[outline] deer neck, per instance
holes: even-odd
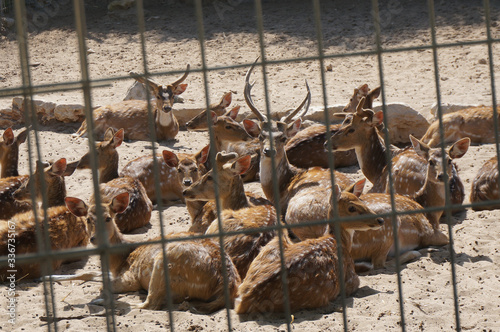
[[[49,207],[60,206],[64,206],[65,204],[66,191],[64,177],[55,177],[52,181],[48,186],[47,201]]]
[[[276,165],[276,172],[278,184],[280,201],[284,199],[286,200],[286,196],[289,184],[292,182],[293,178],[302,173],[290,164],[284,152],[282,159],[275,159]],[[264,157],[261,153],[260,164],[260,179],[263,191],[267,199],[271,201],[274,205],[276,203],[274,199],[273,189],[272,168],[272,160],[268,157]],[[286,204],[282,205],[283,210],[286,206]],[[285,203],[284,201],[279,203]]]
[[[382,174],[384,168],[387,164],[385,153],[386,150],[383,139],[378,135],[376,128],[372,128],[372,132],[369,137],[369,139],[365,141],[363,145],[355,148],[357,159],[360,167],[363,173],[368,180],[375,184]]]
[[[192,221],[196,219],[196,218],[202,210],[205,205],[207,202],[206,201],[196,200],[186,200],[186,207],[190,216]]]
[[[415,195],[414,200],[418,203],[423,207],[429,207],[444,206],[445,200],[445,187],[443,182],[437,182],[429,181],[426,176],[426,180],[423,186]],[[439,226],[439,220],[443,212],[444,211],[436,211],[432,212],[426,212],[425,214],[429,221],[433,226],[435,228]]]
[[[123,252],[111,254],[110,253],[109,258],[110,270],[114,276],[118,276],[119,272],[128,266],[127,258],[134,249],[135,248],[129,248]],[[126,243],[130,243],[129,241],[125,240],[123,236],[115,225],[116,229],[114,233],[109,239],[109,243],[112,245],[117,245]]]
[[[119,161],[118,153],[115,153],[110,160],[107,161],[106,165],[100,165],[102,166],[100,169],[99,183],[106,183],[110,181],[119,177],[118,170],[118,159]]]
[[[179,127],[177,120],[173,115],[173,111],[165,112],[159,109],[156,109],[155,116],[156,131],[157,139],[161,139],[160,140],[172,138],[178,133]]]
[[[1,170],[0,177],[3,178],[15,176],[19,176],[18,169],[18,151],[15,151],[15,153],[6,153],[0,161]]]
[[[240,176],[236,176],[231,180],[230,189],[228,192],[228,195],[223,196],[221,204],[223,209],[238,210],[245,207],[249,207],[249,204],[244,190],[243,181]]]

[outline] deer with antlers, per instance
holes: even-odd
[[[498,180],[499,175],[498,166],[498,160],[497,156],[494,156],[483,164],[483,165],[475,177],[472,183],[470,197],[470,202],[474,203],[500,199],[500,194]],[[477,211],[498,209],[500,206],[499,204],[492,204],[490,205],[473,205],[472,209]]]
[[[259,121],[258,123],[248,119],[244,120],[245,129],[251,136],[259,138],[261,144],[260,173],[261,184],[265,195],[273,204],[279,203],[286,222],[290,225],[309,221],[324,220],[328,217],[328,208],[323,202],[322,198],[329,196],[331,189],[331,182],[330,170],[317,167],[306,169],[299,169],[293,166],[289,162],[284,148],[286,141],[297,133],[301,124],[301,117],[307,112],[310,102],[311,94],[306,81],[307,96],[299,107],[279,121],[270,120],[259,111],[252,101],[251,94],[252,85],[249,81],[251,73],[257,61],[256,61],[246,74],[244,95],[246,102]],[[323,236],[326,231],[325,225],[317,225],[294,228],[293,232],[301,239]],[[277,184],[279,191],[279,202],[275,202],[273,191],[272,164],[273,157],[276,166]],[[335,180],[343,189],[350,185],[354,182],[345,175],[335,171]],[[291,119],[303,108],[305,109],[295,121]]]
[[[99,140],[110,127],[116,131],[121,128],[125,128],[126,132],[125,139],[136,140],[150,140],[150,134],[148,118],[148,101],[138,100],[128,100],[99,108],[94,111],[94,133]],[[188,64],[185,74],[173,83],[165,86],[160,85],[135,73],[131,72],[131,76],[138,81],[150,87],[155,97],[155,103],[152,110],[154,116],[154,120],[156,136],[157,140],[165,140],[174,139],[179,130],[179,124],[172,112],[172,108],[174,103],[174,97],[179,95],[186,90],[188,84],[180,84],[185,80],[189,73],[190,66]],[[77,131],[77,135],[81,137],[87,133],[87,120],[85,120]]]
[[[330,138],[333,150],[341,150],[345,151],[354,148],[361,169],[366,178],[374,184],[371,192],[389,192],[386,153],[386,145],[377,128],[383,123],[383,111],[375,112],[363,109],[361,100],[355,114],[338,113],[334,115],[345,118],[340,129]],[[391,171],[393,175],[393,185],[396,193],[404,195],[413,195],[424,185],[427,166],[427,161],[416,153],[414,149],[401,149],[391,146],[392,166]],[[452,177],[449,182],[452,204],[462,204],[465,195],[464,188],[454,164],[452,164]]]
[[[210,239],[189,239],[177,241],[168,242],[164,252],[161,244],[146,244],[117,253],[110,254],[110,270],[112,277],[112,291],[116,293],[130,292],[145,289],[148,293],[146,300],[142,303],[133,307],[144,309],[160,309],[169,295],[175,304],[187,300],[192,301],[194,309],[200,312],[212,312],[224,307],[225,303],[223,277],[222,273],[226,273],[227,277],[230,301],[233,302],[240,282],[240,278],[229,256],[222,256],[220,248],[216,242]],[[126,209],[129,202],[129,194],[125,192],[114,196],[109,203],[103,204],[103,220],[105,220],[105,236],[111,245],[117,245],[127,243],[115,222],[115,218]],[[67,198],[66,203],[70,211],[80,218],[88,218],[90,223],[95,225],[97,220],[95,206],[88,206],[81,200],[77,198]],[[79,280],[101,280],[102,272],[88,272],[77,275],[57,275],[51,276],[53,281]],[[167,239],[192,236],[192,233],[180,233],[167,236]],[[92,244],[99,244],[95,226],[91,240]],[[170,281],[170,290],[166,285],[164,272],[168,270]],[[226,271],[222,272],[222,258],[226,264]],[[163,252],[165,254],[168,267],[164,266]],[[156,238],[151,241],[160,240]]]
[[[261,247],[268,243],[275,235],[275,230],[257,231],[258,228],[276,225],[277,221],[275,209],[269,201],[262,198],[248,197],[245,192],[241,175],[247,171],[251,163],[251,156],[244,156],[234,160],[239,156],[235,153],[224,154],[219,152],[216,157],[216,167],[218,179],[217,185],[222,207],[221,217],[222,231],[227,232],[243,230],[249,231],[241,234],[224,236],[224,247],[238,270],[240,277],[244,278],[250,264],[260,251]],[[183,192],[186,199],[197,200],[215,200],[215,194],[214,190],[216,183],[214,179],[213,170],[211,170]],[[214,220],[207,230],[205,234],[219,234],[219,220]]]
[[[116,149],[122,144],[124,137],[124,130],[120,129],[115,133],[111,128],[106,132],[104,141],[96,144],[96,150],[99,172],[99,178],[101,199],[105,202],[109,202],[115,195],[127,191],[130,195],[130,202],[124,212],[116,216],[116,223],[122,232],[129,232],[133,230],[144,226],[148,224],[150,220],[153,207],[152,203],[148,196],[144,187],[138,179],[129,176],[119,177],[118,172],[119,156]],[[90,162],[90,152],[88,152],[79,160],[78,169],[88,169],[91,167]],[[91,198],[91,204],[94,204],[94,194]]]
[[[238,314],[258,312],[284,312],[284,300],[281,268],[286,269],[290,309],[293,312],[303,309],[310,309],[325,306],[340,294],[340,279],[344,280],[345,292],[348,297],[359,288],[359,279],[354,270],[354,263],[350,254],[353,235],[354,231],[366,231],[380,228],[384,223],[383,218],[376,218],[371,210],[358,198],[362,191],[364,184],[364,179],[352,187],[353,193],[346,191],[342,192],[339,186],[335,185],[335,189],[324,201],[329,208],[328,218],[333,220],[335,212],[341,217],[352,217],[340,224],[341,239],[335,239],[332,227],[328,234],[316,239],[308,239],[298,243],[293,243],[285,233],[282,238],[284,263],[282,268],[279,256],[280,247],[278,238],[274,239],[265,246],[251,264],[248,273],[238,289],[238,297],[235,302],[235,309]],[[341,242],[343,257],[338,256],[337,241]],[[358,220],[352,218],[369,215],[374,218]],[[337,210],[333,209],[333,199],[337,200]],[[340,264],[344,274],[340,275]]]

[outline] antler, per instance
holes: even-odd
[[[309,86],[307,80],[305,82],[307,90],[307,94],[304,100],[297,109],[296,109],[288,115],[287,116],[282,118],[281,121],[286,123],[290,122],[295,115],[305,106],[305,110],[304,111],[299,117],[303,117],[307,112],[309,108],[311,100],[311,94]]]
[[[186,72],[184,73],[182,77],[181,77],[173,83],[170,85],[174,86],[177,86],[184,81],[187,77],[189,73],[190,68],[190,64],[187,64]]]
[[[256,116],[259,120],[261,122],[266,122],[266,118],[257,108],[254,104],[251,97],[251,90],[253,86],[249,81],[251,73],[256,64],[260,57],[258,57],[255,61],[251,67],[247,72],[245,79],[244,97],[247,104],[251,110]]]
[[[149,79],[147,79],[142,75],[138,73],[131,71],[130,70],[129,75],[139,82],[148,86],[152,89],[154,90],[158,88],[159,84]]]

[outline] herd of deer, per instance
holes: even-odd
[[[396,217],[396,230],[391,217],[377,217],[392,212],[391,185],[394,192],[394,208],[399,212],[421,210],[426,207],[444,207],[446,196],[458,208],[464,201],[464,188],[452,159],[463,157],[471,143],[495,143],[492,108],[482,107],[468,109],[443,116],[444,142],[453,144],[445,151],[437,147],[441,141],[438,124],[434,122],[421,140],[411,136],[412,147],[402,149],[386,145],[380,130],[383,125],[383,113],[371,111],[372,102],[379,96],[380,88],[369,90],[367,84],[357,88],[343,113],[334,115],[344,118],[342,125],[330,125],[330,139],[325,125],[315,125],[300,131],[302,118],[308,111],[311,95],[306,81],[307,94],[300,106],[279,121],[270,119],[256,107],[252,99],[250,78],[255,62],[245,76],[244,99],[257,120],[235,121],[239,107],[226,111],[231,101],[231,93],[225,94],[220,102],[209,107],[210,117],[204,112],[186,124],[189,130],[207,130],[207,119],[211,117],[215,141],[195,154],[183,154],[165,150],[157,155],[161,193],[155,193],[154,162],[152,155],[137,157],[118,172],[118,149],[124,139],[148,140],[147,101],[130,100],[97,109],[94,113],[95,134],[103,139],[96,147],[104,228],[98,227],[95,197],[91,197],[88,204],[80,199],[66,196],[65,178],[79,169],[90,168],[90,154],[68,164],[64,158],[50,164],[37,162],[35,175],[18,175],[18,150],[27,137],[26,129],[15,136],[11,128],[4,131],[0,147],[1,178],[0,185],[0,235],[0,256],[8,255],[9,224],[15,224],[16,254],[37,252],[37,240],[34,214],[43,195],[48,199],[47,224],[52,251],[99,243],[98,239],[106,238],[111,245],[128,242],[122,235],[149,223],[154,204],[159,201],[183,200],[192,221],[189,232],[167,235],[169,239],[201,234],[231,233],[223,236],[224,256],[217,238],[192,239],[168,242],[162,251],[162,244],[143,245],[109,255],[113,292],[149,291],[146,299],[138,308],[160,309],[169,295],[176,303],[188,299],[193,309],[202,312],[212,312],[225,306],[224,284],[237,313],[264,312],[282,312],[284,308],[282,269],[286,270],[290,307],[292,311],[323,306],[338,296],[342,278],[347,296],[359,287],[358,272],[394,264],[387,258],[396,256],[393,232],[397,232],[401,263],[420,257],[417,248],[447,245],[449,237],[440,231],[440,219],[443,211],[404,213]],[[156,100],[154,107],[155,131],[157,139],[173,139],[179,130],[179,124],[172,112],[175,98],[187,89],[186,74],[172,84],[163,86],[133,73],[134,78],[150,87]],[[473,181],[470,200],[476,202],[499,199],[497,156],[487,162]],[[365,179],[356,182],[345,173],[328,169],[328,153],[325,147],[329,138],[336,167],[358,163],[365,177],[374,185],[369,193],[363,194]],[[41,276],[39,263],[17,265],[17,278],[34,279]],[[51,280],[101,280],[101,272],[88,272],[80,275],[52,275]],[[259,180],[266,198],[245,191],[244,182]],[[345,217],[339,224],[340,238],[335,237],[333,218]],[[221,208],[219,222],[215,201],[216,186]],[[474,126],[492,129],[474,136]],[[474,209],[497,208],[498,204],[482,204]],[[77,133],[81,136],[86,134],[87,126],[85,121]],[[284,224],[289,231],[278,232],[274,226]],[[58,269],[63,262],[55,259],[51,268]],[[8,267],[2,266],[0,274],[5,279]],[[165,270],[169,272],[170,290],[166,285]],[[339,258],[337,248],[340,244],[343,255]],[[30,197],[33,186],[38,197]],[[95,234],[105,228],[106,234]]]

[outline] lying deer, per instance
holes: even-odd
[[[316,239],[309,239],[295,244],[284,233],[283,240],[283,249],[284,265],[288,279],[288,289],[290,308],[292,312],[304,309],[311,309],[325,306],[340,294],[340,278],[344,280],[346,297],[358,290],[359,284],[359,279],[355,272],[353,260],[350,255],[352,239],[354,231],[363,231],[377,229],[384,223],[383,218],[374,218],[359,220],[347,220],[340,223],[341,235],[342,257],[338,258],[337,241],[333,235],[333,228],[328,234]],[[235,302],[235,309],[238,314],[258,312],[284,312],[283,282],[281,272],[282,266],[279,257],[279,239],[275,238],[264,247],[252,263],[246,276],[238,290],[239,295]],[[329,207],[328,218],[334,219],[333,196],[337,199],[338,215],[342,217],[358,217],[362,215],[375,215],[358,197],[362,190],[363,185],[358,185],[354,194],[343,192],[337,184],[334,191],[330,196],[324,197],[324,203]],[[342,265],[344,275],[340,276],[339,265]]]
[[[275,204],[273,192],[272,163],[272,158],[274,158],[276,169],[276,179],[279,192],[279,202],[282,213],[285,217],[286,223],[291,225],[308,221],[325,220],[328,215],[328,208],[321,199],[329,196],[331,191],[331,181],[330,170],[317,167],[308,169],[299,169],[293,166],[289,162],[284,148],[286,141],[297,133],[301,124],[301,118],[308,110],[311,95],[307,83],[306,84],[308,93],[301,105],[287,116],[279,121],[268,120],[257,108],[254,104],[251,97],[251,86],[249,79],[256,62],[255,62],[246,74],[244,96],[249,107],[256,116],[259,122],[246,119],[244,123],[245,129],[251,136],[259,138],[261,144],[260,173],[260,179],[263,191],[266,197]],[[293,232],[301,239],[323,236],[326,231],[326,225],[316,225],[308,227],[294,228]],[[345,175],[335,171],[335,180],[343,189],[354,182]],[[305,111],[295,120],[291,119],[305,106]]]
[[[451,143],[461,138],[469,137],[472,143],[481,144],[496,142],[495,138],[497,135],[494,128],[494,122],[499,120],[494,118],[493,107],[479,106],[465,109],[455,112],[446,114],[442,116],[443,128],[443,139],[445,144]],[[427,131],[422,138],[422,141],[432,147],[436,147],[440,144],[441,140],[439,121],[438,119],[429,126]],[[496,112],[500,112],[499,107]]]
[[[224,307],[225,303],[221,252],[217,242],[210,239],[190,239],[166,243],[164,251],[161,244],[146,244],[135,248],[131,248],[124,252],[110,254],[110,271],[112,275],[112,292],[121,293],[137,291],[144,289],[148,292],[146,300],[134,308],[155,310],[161,308],[167,297],[171,296],[174,302],[181,302],[187,299],[193,302],[193,307],[199,312],[212,312]],[[127,192],[116,195],[110,202],[103,205],[106,235],[110,245],[117,245],[127,243],[115,222],[116,216],[127,208],[129,197]],[[66,198],[68,209],[79,218],[89,218],[89,223],[96,224],[95,206],[88,206],[82,201],[76,198]],[[234,300],[240,280],[237,271],[229,257],[225,255],[226,270],[230,301]],[[89,272],[78,275],[51,276],[53,281],[77,280],[100,280],[102,276],[101,272]],[[168,262],[168,271],[170,279],[170,289],[167,289],[165,281],[163,251]],[[189,233],[180,233],[166,237],[172,239],[193,235]],[[97,238],[95,234],[91,238],[92,244],[97,244]]]
[[[86,218],[77,218],[69,212],[64,204],[64,199],[66,192],[64,181],[64,177],[75,170],[67,169],[64,157],[45,169],[37,167],[36,174],[31,176],[28,181],[35,181],[35,191],[38,197],[42,196],[40,182],[36,181],[39,173],[43,171],[47,190],[45,194],[48,198],[49,207],[47,211],[47,222],[51,250],[59,250],[88,245],[89,231]],[[10,239],[15,238],[15,255],[37,252],[36,220],[32,210],[9,217],[9,222],[0,223],[0,256],[6,256],[11,253],[12,243]],[[32,263],[24,264],[16,264],[16,280],[38,278],[41,274],[39,263]],[[19,199],[29,199],[29,189],[21,188],[14,195]],[[56,271],[64,261],[57,259],[52,261],[52,268]],[[38,211],[38,222],[43,231],[44,226],[43,219],[43,211]],[[0,270],[0,278],[4,280],[8,270],[13,270],[3,266]],[[40,162],[37,166],[42,166]]]
[[[431,149],[428,145],[409,135],[415,152],[427,161],[425,181],[423,187],[413,196],[413,200],[406,196],[395,195],[395,209],[399,212],[405,212],[413,210],[420,210],[428,207],[445,206],[445,192],[444,173],[451,179],[452,167],[450,155],[453,153],[465,155],[471,141],[467,138],[458,141],[443,158],[442,149]],[[434,212],[407,214],[397,216],[398,234],[400,253],[400,264],[405,263],[422,256],[416,249],[432,246],[442,246],[448,244],[448,237],[439,230],[439,221],[443,210]],[[391,216],[386,218],[386,224],[379,230],[354,234],[352,253],[354,260],[370,260],[373,268],[384,268],[388,256],[395,256],[395,249]],[[391,212],[391,197],[387,194],[367,194],[360,197],[376,214],[385,214]]]
[[[157,154],[157,161],[159,169],[159,177],[161,193],[160,194],[162,201],[167,201],[184,200],[182,193],[184,186],[188,186],[196,181],[200,175],[206,172],[204,165],[208,159],[209,145],[194,154],[179,153],[176,155],[166,150],[161,154]],[[144,187],[149,198],[155,205],[158,201],[155,191],[154,160],[152,155],[146,155],[137,158],[129,162],[122,170],[120,174],[121,177],[131,177],[140,181]],[[166,162],[164,157],[167,153],[171,162]]]
[[[361,169],[366,178],[374,184],[371,192],[389,192],[388,184],[386,150],[386,145],[377,128],[383,123],[383,111],[375,112],[363,109],[361,100],[355,114],[338,113],[334,115],[346,118],[339,130],[331,138],[331,143],[334,150],[346,151],[354,148]],[[393,183],[396,193],[404,195],[413,195],[423,186],[425,179],[425,171],[427,167],[427,161],[416,153],[414,149],[399,149],[391,146]],[[465,195],[463,185],[456,170],[456,166],[452,165],[452,177],[449,182],[452,204],[462,204]],[[459,158],[458,155],[451,158]]]
[[[221,217],[222,231],[227,232],[243,230],[248,230],[248,233],[224,236],[224,244],[225,250],[230,256],[238,271],[241,278],[245,277],[250,264],[257,255],[262,247],[270,241],[275,235],[275,230],[255,231],[259,228],[276,225],[277,221],[275,209],[270,202],[262,198],[250,198],[246,195],[241,177],[249,168],[251,164],[251,156],[246,156],[233,160],[239,156],[235,153],[224,154],[218,153],[216,157],[216,165],[218,180],[216,184],[214,180],[213,169],[184,191],[185,199],[205,200],[215,200],[214,188],[217,184],[222,208]],[[205,234],[216,234],[220,233],[218,220],[214,220],[207,230]]]
[[[116,223],[122,232],[129,232],[133,230],[144,226],[148,224],[150,220],[153,207],[151,201],[148,197],[145,189],[141,182],[137,179],[129,176],[119,177],[118,172],[119,155],[116,149],[122,144],[124,137],[124,130],[120,129],[115,134],[111,128],[106,133],[106,140],[96,144],[96,152],[99,170],[99,178],[101,198],[104,202],[109,202],[116,194],[127,191],[130,195],[130,203],[125,211],[117,216]],[[90,169],[90,152],[87,152],[79,161],[78,169]],[[91,196],[91,204],[94,204],[94,195]]]
[[[115,131],[121,128],[125,128],[127,133],[124,139],[137,140],[151,140],[150,136],[148,110],[148,102],[141,100],[129,100],[98,108],[94,112],[94,133],[97,138],[103,137],[108,128],[114,129]],[[187,89],[187,84],[180,84],[187,78],[189,71],[189,64],[185,74],[173,83],[166,86],[159,85],[135,73],[130,73],[134,78],[141,83],[146,84],[153,90],[156,102],[152,111],[154,115],[156,138],[160,140],[174,139],[179,130],[179,124],[172,112],[172,108],[174,103],[174,97],[183,93]],[[87,133],[87,120],[85,120],[77,132],[80,137]]]
[[[10,127],[4,131],[3,135],[3,139],[0,143],[0,165],[1,169],[0,178],[4,178],[16,176],[19,176],[18,169],[19,145],[25,142],[27,135],[27,129],[21,132],[15,137],[12,129]]]
[[[324,146],[327,134],[325,125],[319,124],[308,127],[302,130],[289,140],[285,146],[285,150],[290,163],[296,167],[307,168],[317,166],[325,168],[329,167],[329,155],[324,153]],[[370,90],[368,88],[368,84],[363,85],[354,89],[354,93],[349,102],[344,108],[343,112],[353,113],[362,97],[365,97],[363,108],[372,109],[373,101],[378,98],[380,91],[380,87]],[[354,150],[346,151],[334,151],[334,167],[345,167],[355,165],[357,161]],[[340,124],[334,124],[330,126],[330,132],[334,133],[340,128]]]
[[[500,199],[500,196],[498,180],[499,173],[498,168],[498,161],[497,156],[494,156],[483,165],[475,177],[472,183],[470,197],[470,202],[474,203]],[[497,202],[497,204],[485,205],[473,205],[472,209],[477,211],[498,209],[500,206]]]
[[[232,98],[232,91],[224,94],[219,103],[211,104],[208,109],[203,111],[186,123],[186,128],[190,131],[204,131],[208,130],[207,115],[208,111],[214,112],[216,115],[220,116],[226,113],[226,108],[231,104]]]

